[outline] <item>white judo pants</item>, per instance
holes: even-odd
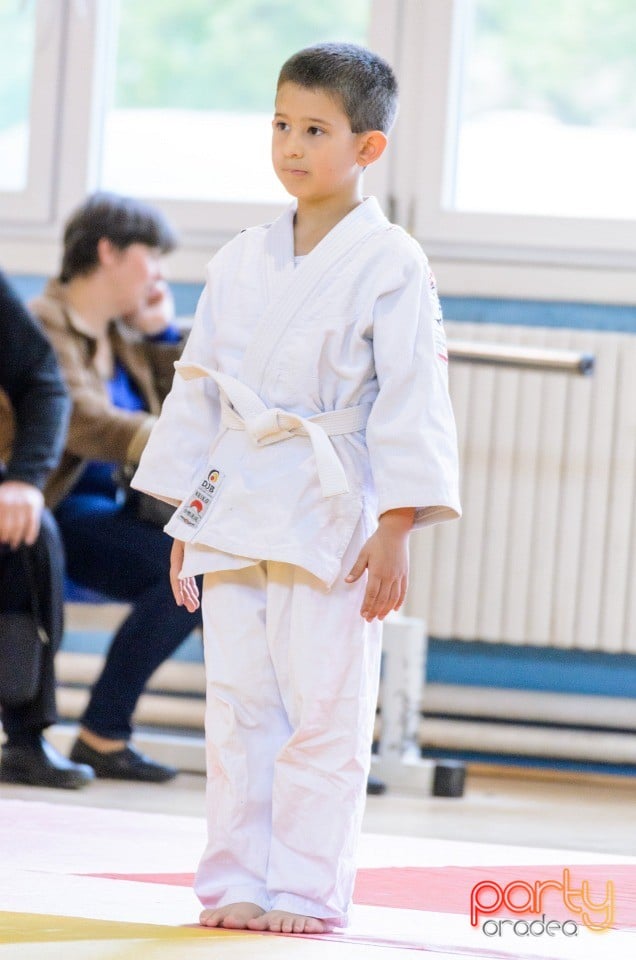
[[[204,907],[217,907],[240,901],[254,902],[266,910],[281,909],[329,920],[333,926],[345,926],[354,886],[356,851],[364,808],[380,670],[381,626],[377,621],[369,624],[359,615],[367,577],[352,585],[342,581],[357,557],[357,548],[344,557],[342,574],[330,591],[310,573],[292,565],[268,561],[238,570],[209,573],[205,575],[202,601],[207,685],[206,721],[208,842],[195,879],[195,890]]]

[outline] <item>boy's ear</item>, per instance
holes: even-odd
[[[359,162],[361,166],[366,167],[380,158],[386,148],[388,141],[387,137],[382,131],[376,130],[364,132],[361,137],[359,148]]]

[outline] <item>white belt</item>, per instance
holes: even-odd
[[[356,432],[365,428],[372,404],[367,403],[320,414],[307,418],[276,407],[268,408],[257,394],[238,379],[187,361],[177,361],[174,366],[185,380],[209,377],[219,386],[222,403],[222,422],[227,428],[245,430],[257,445],[262,446],[301,436],[307,436],[312,444],[323,497],[329,497],[349,492],[349,486],[343,466],[329,438],[333,436]]]

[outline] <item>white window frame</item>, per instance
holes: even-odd
[[[5,222],[24,223],[42,223],[50,219],[53,200],[53,180],[55,168],[55,149],[58,115],[59,93],[64,33],[64,12],[58,0],[37,0],[35,12],[34,64],[31,86],[29,114],[29,137],[26,184],[21,191],[0,191],[0,219]]]
[[[466,261],[558,265],[566,267],[632,270],[636,265],[636,222],[626,220],[517,215],[452,210],[445,201],[449,197],[454,170],[458,124],[458,103],[464,26],[468,0],[405,0],[404,38],[418,38],[410,46],[410,56],[402,65],[402,82],[410,97],[409,127],[412,133],[410,147],[406,152],[417,158],[417,172],[407,216],[407,224],[433,256]]]

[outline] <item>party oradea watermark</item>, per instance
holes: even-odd
[[[593,890],[589,880],[582,880],[578,886],[573,883],[570,868],[563,868],[561,880],[538,880],[533,883],[520,879],[511,881],[503,885],[491,879],[482,880],[473,886],[470,896],[470,919],[472,927],[479,927],[485,936],[492,938],[511,933],[518,937],[563,937],[570,938],[578,936],[582,927],[592,932],[602,934],[612,928],[615,916],[615,888],[612,880],[605,881],[605,890]],[[559,895],[565,907],[571,915],[565,919],[550,919],[546,901]]]

